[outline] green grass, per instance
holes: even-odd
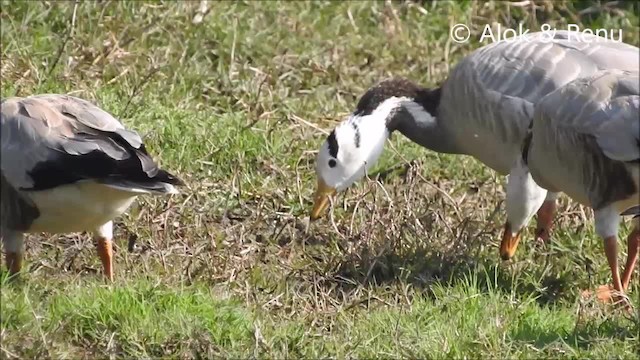
[[[7,283],[2,283],[7,294],[3,294],[3,309],[2,328],[8,331],[18,331],[29,327],[37,337],[24,339],[15,345],[14,349],[28,357],[51,356],[75,357],[77,349],[83,349],[83,355],[92,356],[113,353],[125,353],[132,356],[157,357],[171,352],[211,354],[227,353],[224,349],[246,344],[246,340],[250,337],[252,324],[250,314],[235,301],[230,300],[203,287],[171,288],[158,283],[154,284],[143,280],[138,280],[119,287],[109,287],[91,282],[79,281],[70,286],[55,282],[50,285],[33,284],[14,291],[6,291]]]
[[[373,181],[363,181],[339,197],[332,217],[309,225],[307,219],[314,187],[314,156],[327,131],[353,109],[358,97],[371,85],[387,76],[404,76],[426,85],[441,83],[457,60],[478,46],[477,40],[461,46],[448,41],[449,24],[469,22],[476,38],[484,25],[495,21],[514,28],[520,20],[533,30],[546,21],[560,28],[571,22],[586,27],[622,28],[625,42],[639,45],[637,3],[598,7],[596,2],[540,2],[537,11],[500,2],[426,2],[418,3],[348,2],[211,2],[202,22],[194,23],[200,2],[81,2],[75,10],[72,2],[3,2],[0,15],[2,32],[1,97],[49,92],[75,94],[94,101],[143,135],[149,149],[164,167],[179,174],[187,183],[181,195],[168,198],[144,198],[116,223],[115,285],[103,285],[98,258],[86,234],[29,236],[24,277],[18,284],[1,280],[0,349],[3,358],[189,357],[276,358],[359,357],[466,358],[635,358],[639,350],[639,314],[625,315],[579,295],[610,280],[601,240],[594,234],[591,212],[563,197],[550,246],[545,249],[525,239],[512,262],[500,262],[497,247],[504,219],[502,178],[470,157],[437,154],[423,149],[396,134],[371,176],[394,169],[381,178],[385,192]],[[640,305],[637,276],[631,294],[636,310]],[[135,236],[139,247],[128,254],[125,242]]]

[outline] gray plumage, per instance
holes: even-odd
[[[562,191],[581,203],[597,210],[614,204],[619,213],[638,205],[640,180],[640,79],[637,72],[606,70],[573,81],[543,98],[536,106],[530,142],[527,151],[527,164],[535,181],[541,186],[551,191]]]
[[[628,289],[640,247],[640,219],[637,215],[640,203],[640,80],[637,67],[634,72],[611,69],[599,71],[575,80],[552,92],[537,102],[531,129],[524,143],[522,159],[516,163],[511,175],[529,171],[532,179],[540,186],[551,191],[562,191],[580,203],[594,209],[595,231],[604,241],[604,248],[612,275],[614,294],[607,285],[598,291],[598,298],[605,300],[620,300],[620,295]],[[635,215],[634,228],[628,236],[628,253],[624,272],[620,275],[617,256],[620,215]],[[535,194],[536,189],[521,178],[508,185],[507,201],[523,194]],[[510,221],[526,219],[527,213],[517,213],[518,208],[507,206]],[[511,239],[505,235],[501,252],[505,254]]]
[[[423,147],[439,152],[470,155],[501,174],[507,175],[521,155],[522,146],[534,115],[535,104],[550,93],[577,79],[586,78],[604,70],[639,71],[640,51],[637,47],[596,36],[577,32],[557,31],[553,37],[546,33],[531,33],[516,39],[489,44],[464,57],[453,69],[446,80],[439,88],[427,89],[405,79],[386,80],[370,88],[360,99],[354,112],[331,132],[318,155],[316,169],[318,184],[311,217],[317,219],[328,204],[327,195],[333,190],[341,191],[365,175],[364,169],[376,161],[387,136],[396,131]],[[545,191],[545,200],[538,212],[538,233],[547,238],[555,207],[556,193]],[[626,153],[624,149],[613,149],[609,151]],[[358,142],[368,146],[357,147]],[[356,140],[359,133],[361,142]]]
[[[176,191],[172,185],[180,185],[181,181],[165,171],[160,169],[146,151],[139,135],[126,129],[117,119],[88,101],[73,96],[48,94],[21,98],[9,98],[2,101],[0,121],[1,151],[2,228],[27,232],[33,222],[42,215],[36,200],[38,196],[48,202],[47,192],[81,182],[91,181],[135,196],[140,193],[168,193]],[[65,204],[60,204],[60,213],[64,213]]]
[[[472,155],[500,173],[507,174],[519,151],[533,116],[535,103],[551,92],[576,79],[583,78],[605,69],[614,69],[637,71],[640,53],[637,47],[596,37],[585,36],[585,42],[576,41],[566,32],[558,32],[551,42],[544,33],[534,33],[519,41],[495,43],[482,48],[463,59],[454,69],[443,86],[437,114],[438,133],[450,142],[453,152]],[[419,142],[428,148],[430,143],[439,142],[437,138]]]

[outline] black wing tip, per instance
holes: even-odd
[[[158,182],[161,182],[169,184],[176,186],[183,186],[186,184],[183,180],[167,171],[163,170],[158,170],[158,173],[151,179],[150,180]]]
[[[627,216],[636,215],[633,217],[637,217],[640,216],[640,205],[638,205],[630,208],[621,213],[622,216]]]

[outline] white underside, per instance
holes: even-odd
[[[25,192],[34,202],[41,215],[34,221],[27,232],[41,232],[58,233],[88,231],[94,231],[108,222],[124,213],[140,193],[116,188],[91,181],[84,181],[43,191]]]

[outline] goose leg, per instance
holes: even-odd
[[[619,226],[620,214],[611,206],[595,211],[595,225],[596,231],[604,240],[604,248],[605,252],[612,276],[614,295],[610,290],[609,286],[601,286],[597,292],[597,296],[601,301],[606,302],[610,300],[618,300],[624,297],[624,290],[622,284],[618,267],[617,252],[618,248],[617,241],[617,235]]]
[[[4,247],[6,264],[10,275],[14,275],[21,271],[24,251],[24,234],[15,231],[5,230],[2,235],[2,240]]]
[[[639,223],[637,224],[629,235],[627,240],[628,242],[628,252],[627,259],[624,272],[622,278],[622,286],[625,291],[627,290],[629,285],[630,281],[636,262],[638,258],[638,252],[640,248],[640,216],[633,219]]]
[[[5,257],[6,255],[6,262],[7,268],[12,276],[16,274],[21,270],[22,266],[23,254],[18,252],[6,252]]]
[[[113,281],[113,267],[112,265],[113,261],[112,238],[112,222],[110,221],[100,227],[94,231],[94,240],[96,243],[97,250],[103,266],[104,275],[110,282]]]
[[[550,237],[550,233],[556,213],[556,200],[558,196],[558,193],[548,192],[546,197],[542,205],[537,212],[537,220],[536,239],[540,240],[546,244],[549,242]]]
[[[623,292],[623,288],[620,276],[618,267],[617,252],[617,236],[613,236],[605,238],[605,252],[607,259],[612,275],[613,286],[614,290],[619,292]]]

